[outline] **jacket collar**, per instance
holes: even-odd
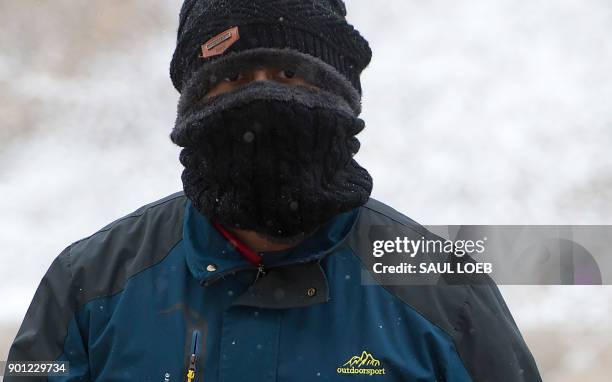
[[[188,199],[186,204],[183,225],[183,240],[186,251],[186,261],[191,274],[203,285],[209,285],[219,279],[232,273],[244,270],[253,270],[258,269],[249,262],[216,230],[207,217],[199,213]],[[327,223],[318,228],[316,232],[297,246],[288,250],[262,253],[263,263],[266,268],[270,268],[293,264],[307,263],[324,257],[335,249],[349,233],[357,220],[360,208],[356,208],[350,211],[337,215]]]

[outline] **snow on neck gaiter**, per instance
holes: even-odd
[[[290,86],[271,81],[254,81],[233,91],[208,98],[185,98],[180,101],[176,124],[171,136],[172,141],[183,148],[179,158],[184,167],[182,178],[185,193],[198,211],[213,221],[229,226],[259,232],[270,236],[287,237],[310,233],[336,215],[362,205],[367,201],[372,189],[372,178],[353,158],[359,149],[359,142],[355,136],[364,128],[364,121],[358,118],[342,98],[328,91],[312,89],[302,86]]]

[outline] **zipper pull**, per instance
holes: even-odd
[[[198,346],[197,348],[198,343],[199,331],[195,329],[192,334],[192,338],[191,349],[192,353],[189,360],[189,365],[186,377],[187,377],[187,382],[191,382],[195,380],[196,364],[198,350]]]
[[[187,375],[187,382],[192,382],[195,378],[195,370],[196,356],[197,355],[192,353],[190,359],[189,370],[188,368]]]
[[[259,263],[261,264],[258,264],[258,270],[255,281],[253,282],[256,282],[260,277],[264,276],[266,272],[265,272],[263,263]]]

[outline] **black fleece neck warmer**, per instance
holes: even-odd
[[[201,98],[203,89],[185,90],[181,96],[176,125],[171,135],[172,141],[183,148],[179,159],[185,167],[182,177],[185,193],[198,211],[213,221],[232,227],[251,230],[273,237],[291,237],[310,233],[336,215],[364,204],[368,199],[372,189],[372,179],[366,170],[358,165],[353,156],[359,149],[359,142],[355,136],[365,127],[347,101],[332,92],[282,84],[272,81],[254,81],[233,91],[208,98]]]

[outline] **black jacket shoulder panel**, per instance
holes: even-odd
[[[186,198],[183,191],[180,191],[167,196],[163,198],[153,202],[147,204],[142,206],[133,212],[125,216],[119,218],[103,227],[93,234],[89,236],[79,240],[71,245],[74,245],[80,242],[88,239],[96,235],[107,231],[116,225],[126,220],[143,215],[147,210],[151,209],[175,200],[175,199]]]
[[[72,244],[70,248],[70,265],[74,286],[79,289],[78,300],[80,306],[91,299],[113,295],[121,291],[129,278],[162,260],[182,238],[184,208],[187,198],[180,192],[146,205],[132,213],[111,223],[99,231],[88,237]]]
[[[66,248],[55,258],[42,279],[31,302],[23,321],[9,351],[8,360],[15,361],[25,361],[32,360],[43,361],[56,360],[63,352],[63,348],[69,324],[77,310],[88,301],[100,297],[109,296],[122,290],[128,278],[162,260],[182,238],[182,224],[186,197],[181,193],[177,193],[158,201],[144,206],[133,213],[115,221],[89,237],[78,241]],[[13,381],[13,377],[4,377],[8,381]],[[32,380],[47,380],[41,377]],[[81,344],[83,353],[85,344]]]
[[[65,248],[55,259],[42,279],[30,304],[23,321],[11,347],[7,359],[14,362],[25,361],[36,361],[55,360],[62,352],[61,345],[66,334],[68,324],[71,319],[76,308],[74,290],[71,285],[71,278],[68,254],[70,248]],[[5,381],[19,381],[23,378],[5,376]]]
[[[375,199],[370,198],[363,208],[373,211],[383,216],[387,219],[390,219],[396,222],[407,226],[422,227],[416,222],[405,215],[396,210],[389,206]]]
[[[530,381],[541,381],[537,366],[494,281],[487,275],[470,276],[466,278],[451,278],[440,277],[437,283],[413,284],[405,280],[410,275],[386,274],[378,274],[373,272],[374,263],[380,262],[396,266],[399,262],[393,256],[373,257],[373,240],[392,240],[396,237],[406,237],[410,240],[417,240],[421,238],[440,238],[424,227],[390,207],[373,199],[363,206],[355,227],[347,239],[347,244],[376,283],[445,332],[452,338],[458,353],[474,381]],[[474,261],[466,256],[456,261]]]

